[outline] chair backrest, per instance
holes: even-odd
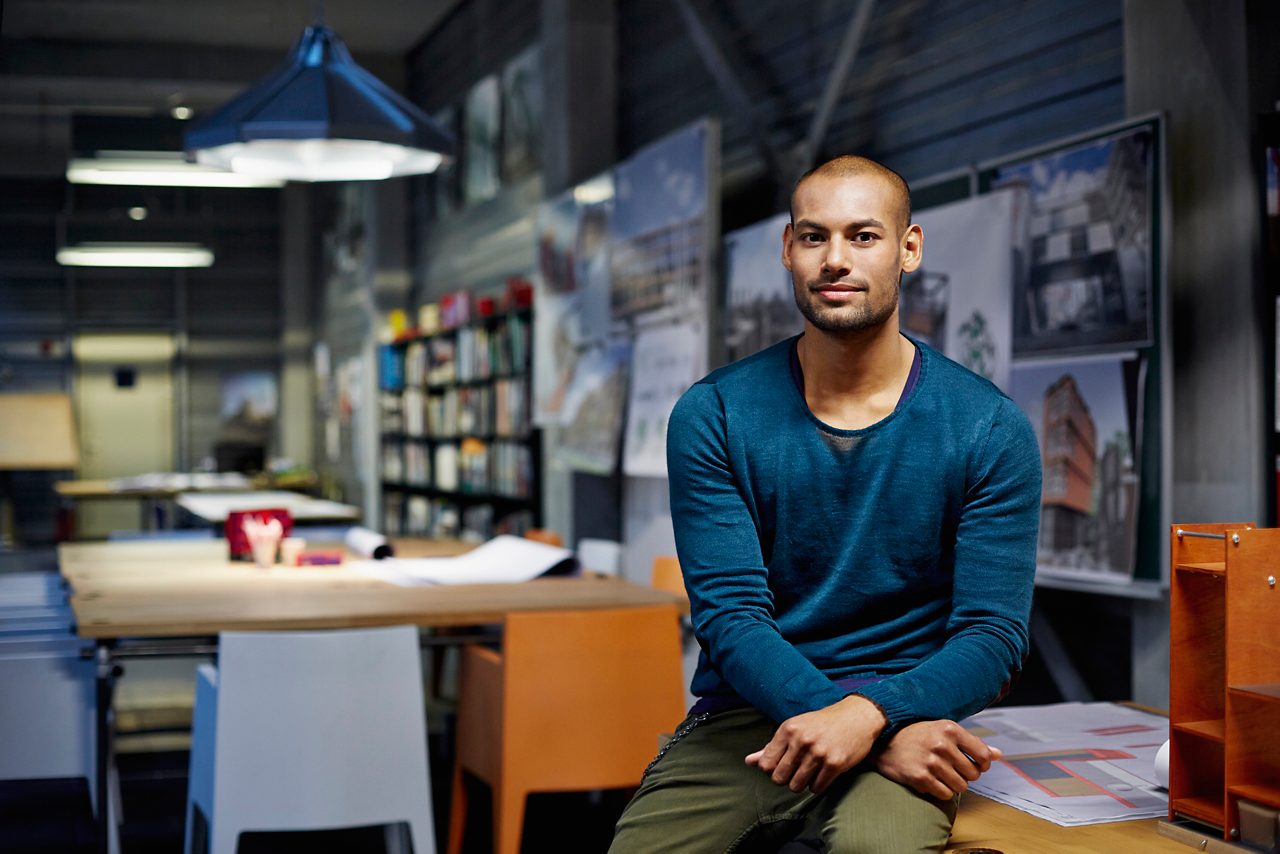
[[[228,632],[221,634],[217,672],[216,749],[213,802],[216,809],[228,808],[247,818],[244,826],[274,827],[271,801],[256,802],[256,793],[271,790],[275,781],[287,782],[290,800],[295,806],[314,804],[314,816],[293,807],[290,814],[305,827],[322,827],[333,820],[332,805],[338,802],[363,815],[387,814],[387,822],[402,819],[405,802],[430,803],[421,663],[417,629],[409,626],[385,628],[304,632]]]
[[[688,598],[678,558],[674,556],[659,556],[654,558],[651,574],[650,583],[652,587],[672,593],[686,600]]]
[[[0,608],[7,606],[51,606],[65,602],[66,596],[62,586],[61,577],[55,572],[24,572],[0,573]]]
[[[619,571],[621,559],[621,545],[617,541],[592,538],[584,538],[578,541],[577,556],[583,571],[597,573],[601,575],[616,576]]]
[[[563,543],[560,535],[554,531],[548,529],[534,528],[526,530],[523,536],[528,539],[558,547],[562,547]]]
[[[69,645],[45,641],[10,642],[0,645],[0,751],[0,780],[86,777],[96,804],[94,765],[95,753],[95,661],[80,657],[81,642],[72,639]]]
[[[506,620],[503,645],[503,740],[505,767],[538,765],[539,788],[546,791],[634,786],[656,750],[658,735],[671,732],[685,714],[678,610],[672,605],[645,607],[580,611],[512,613]]]

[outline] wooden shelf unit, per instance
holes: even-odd
[[[1280,529],[1260,529],[1249,523],[1171,525],[1170,704],[1171,742],[1170,765],[1170,819],[1185,817],[1219,828],[1227,841],[1236,837],[1239,825],[1239,802],[1243,799],[1273,810],[1280,810],[1280,634],[1274,630],[1280,619]]]

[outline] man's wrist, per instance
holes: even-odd
[[[853,715],[861,726],[866,726],[870,743],[877,743],[888,724],[888,720],[883,711],[877,704],[862,695],[850,694],[835,704],[848,714]]]

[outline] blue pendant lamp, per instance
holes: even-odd
[[[336,181],[369,180],[432,172],[454,153],[454,137],[421,110],[354,62],[343,41],[331,30],[319,22],[304,31],[287,63],[212,113],[194,122],[183,137],[188,159],[248,175],[300,181]]]

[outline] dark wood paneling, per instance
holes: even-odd
[[[187,328],[191,335],[230,336],[244,338],[262,337],[276,342],[280,334],[281,314],[279,281],[275,275],[228,275],[214,267],[204,270],[193,270],[188,273],[187,302],[188,309]]]
[[[46,330],[57,333],[65,327],[65,291],[62,278],[56,275],[50,277],[22,279],[0,275],[0,331]]]
[[[429,111],[434,111],[449,105],[462,103],[468,90],[474,83],[491,73],[498,72],[507,60],[538,39],[540,0],[468,0],[462,3],[409,54],[406,92],[411,99]]]
[[[104,268],[81,268],[74,276],[75,320],[80,329],[137,329],[158,330],[174,328],[176,323],[175,309],[176,305],[173,275],[172,271]]]
[[[853,150],[886,160],[910,179],[919,179],[1122,118],[1123,112],[1122,8],[1118,0],[1089,0],[1068,4],[1044,0],[909,0],[897,3],[878,3],[820,154],[829,155]],[[763,164],[742,117],[730,112],[669,4],[638,0],[620,0],[620,153],[622,157],[703,114],[721,116],[726,199],[762,178]],[[804,135],[855,3],[829,2],[797,6],[776,0],[694,0],[694,6],[735,61],[735,72],[757,107],[757,117],[777,147],[792,145]]]

